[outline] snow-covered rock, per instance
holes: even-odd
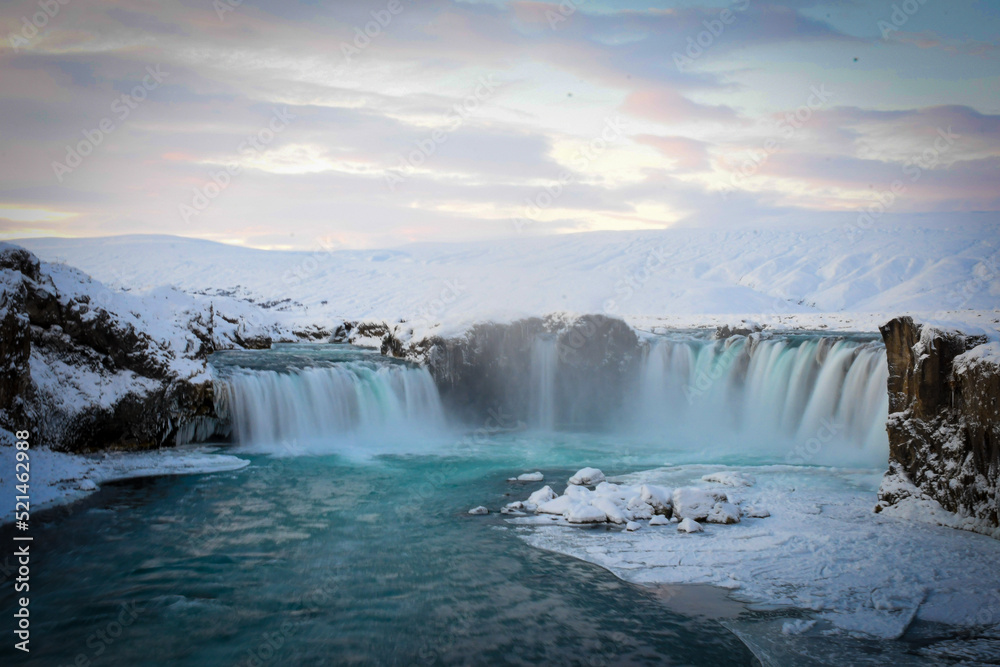
[[[626,523],[628,518],[620,505],[611,498],[604,496],[598,496],[590,501],[590,505],[604,513],[608,522],[619,524]]]
[[[489,514],[489,509],[484,506],[478,506],[469,510],[467,514],[474,515],[485,515]]]
[[[569,478],[568,482],[570,485],[593,486],[605,481],[605,475],[601,470],[591,467],[585,467]]]
[[[703,532],[703,527],[698,522],[690,518],[685,518],[680,521],[677,527],[677,531],[688,533]]]
[[[672,499],[673,491],[664,487],[648,484],[640,485],[640,499],[652,507],[655,514],[662,515],[669,517],[671,515],[673,506]]]
[[[681,519],[689,518],[699,522],[706,519],[716,504],[722,502],[728,502],[728,499],[724,493],[693,487],[683,487],[674,490],[672,496],[673,513]]]
[[[739,507],[733,504],[726,502],[720,502],[715,504],[707,516],[706,521],[710,523],[723,524],[731,524],[739,522],[741,513]]]
[[[4,342],[0,347],[0,427],[9,430],[29,428],[35,439],[59,450],[74,451],[103,448],[144,449],[173,444],[195,434],[210,436],[223,426],[216,423],[207,428],[214,410],[207,356],[218,348],[267,347],[274,338],[295,338],[255,306],[228,298],[185,294],[171,288],[156,288],[140,295],[111,290],[70,266],[42,262],[21,248],[0,243],[0,329]]]
[[[607,519],[607,514],[602,510],[588,503],[577,502],[571,504],[565,514],[566,520],[570,523],[582,524],[593,523],[604,523]]]
[[[742,515],[750,518],[767,518],[771,516],[770,512],[766,509],[761,507],[751,506],[744,509],[741,509]]]
[[[569,496],[565,495],[542,503],[538,505],[535,511],[538,513],[559,515],[563,515],[567,513],[573,505],[588,503],[575,500]]]
[[[552,490],[550,486],[546,485],[540,489],[530,494],[526,502],[526,503],[539,506],[557,497],[557,494]]]
[[[670,519],[662,515],[655,515],[649,520],[649,525],[652,526],[670,525],[672,522]]]
[[[746,486],[747,487],[753,486],[756,482],[753,476],[745,473],[730,471],[721,471],[702,476],[703,481],[716,483],[734,487]]]
[[[633,532],[638,530],[641,528],[641,524],[637,522],[633,521],[628,521],[625,527],[626,531]]]
[[[511,481],[528,482],[539,482],[544,480],[544,476],[543,473],[537,471],[530,473],[524,473],[519,475],[515,478],[511,478],[510,482]]]

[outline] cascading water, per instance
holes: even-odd
[[[424,437],[431,437],[443,431],[444,419],[440,399],[432,378],[425,369],[391,361],[378,355],[338,346],[289,346],[256,353],[221,353],[212,359],[218,375],[216,383],[216,409],[220,416],[230,420],[235,441],[244,447],[277,453],[326,452],[341,448],[344,442],[385,444],[393,440],[411,441]]]
[[[748,453],[786,452],[788,462],[807,463],[883,461],[889,449],[885,426],[888,409],[886,389],[887,369],[884,347],[875,342],[827,337],[788,336],[757,340],[737,336],[724,341],[658,337],[651,340],[642,363],[631,419],[633,430],[646,434],[681,434],[684,438],[710,449],[730,443]]]
[[[554,336],[539,336],[533,342],[531,350],[531,388],[532,426],[544,430],[554,430],[556,423],[556,376],[558,361],[558,350],[557,341]]]

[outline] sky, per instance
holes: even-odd
[[[911,224],[934,220],[973,226],[1000,216],[1000,2],[964,0],[727,2],[432,0],[128,0],[4,0],[0,16],[0,239],[46,236],[103,236],[141,233],[174,234],[262,248],[286,249],[387,247],[413,242],[477,240],[540,234],[695,227]]]

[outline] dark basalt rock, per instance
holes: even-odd
[[[899,317],[880,328],[886,345],[888,365],[890,469],[880,491],[878,511],[906,499],[899,492],[911,483],[924,495],[938,502],[947,510],[974,519],[980,531],[992,534],[1000,521],[1000,366],[987,360],[955,368],[956,357],[985,343],[985,338],[929,328],[908,317]]]
[[[556,354],[555,393],[555,420],[563,428],[600,428],[619,411],[627,383],[635,374],[642,350],[634,331],[623,321],[601,315],[588,315],[570,319],[555,317],[524,319],[510,323],[480,323],[461,336],[453,338],[435,338],[417,342],[404,349],[404,356],[425,362],[435,379],[445,405],[454,413],[472,423],[482,422],[490,417],[506,423],[530,421],[534,411],[532,391],[532,347],[541,336],[554,340]]]
[[[148,449],[173,444],[179,433],[195,433],[204,438],[226,429],[215,416],[211,379],[200,373],[196,381],[180,376],[171,364],[179,354],[205,367],[207,356],[220,347],[269,348],[272,340],[267,331],[248,329],[244,322],[216,312],[214,306],[192,315],[186,329],[192,334],[187,350],[174,350],[137,328],[123,314],[113,312],[95,302],[87,285],[93,284],[80,273],[81,292],[72,296],[60,293],[42,262],[24,249],[4,244],[0,245],[0,427],[9,431],[30,428],[36,441],[56,449],[75,452],[103,449]],[[35,363],[44,373],[58,367],[61,379],[42,389],[33,382],[31,369]],[[112,394],[99,394],[93,377],[121,388]],[[80,383],[92,389],[90,394],[62,378],[83,374]],[[228,323],[225,336],[218,335],[217,326]]]

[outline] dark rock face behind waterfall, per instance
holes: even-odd
[[[471,423],[483,422],[491,417],[505,425],[531,421],[537,399],[533,394],[534,374],[538,371],[533,348],[541,338],[550,341],[553,367],[553,416],[555,424],[571,428],[592,428],[604,426],[612,416],[619,413],[628,383],[633,379],[642,353],[640,343],[633,330],[621,320],[600,316],[530,318],[504,324],[490,323],[476,324],[460,337],[422,341],[408,355],[427,363],[447,408]]]
[[[907,317],[900,317],[881,327],[887,350],[888,364],[890,467],[880,490],[878,511],[910,502],[931,499],[962,518],[955,525],[1000,537],[1000,418],[1000,368],[997,343],[988,343],[984,336],[971,336],[918,323]]]
[[[139,297],[110,290],[75,269],[43,262],[19,247],[0,243],[0,439],[20,429],[30,429],[33,441],[56,449],[75,452],[108,448],[140,449],[172,444],[184,429],[198,428],[204,437],[215,429],[212,382],[206,367],[206,356],[216,349],[234,347],[268,347],[277,329],[249,321],[246,306],[227,299],[197,297],[160,289],[155,295]]]

